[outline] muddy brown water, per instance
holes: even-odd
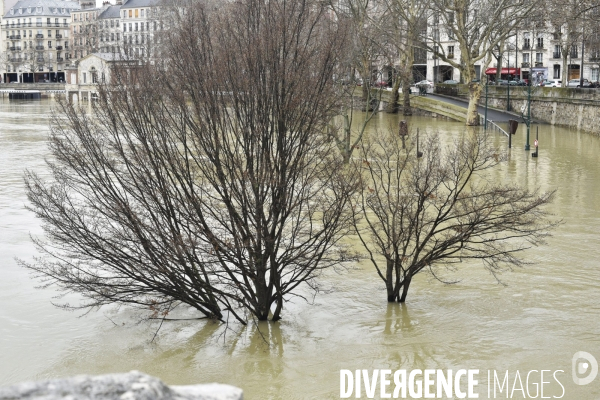
[[[550,210],[564,221],[545,247],[528,250],[524,256],[534,264],[502,275],[504,285],[500,285],[477,263],[462,264],[450,277],[460,279],[458,284],[446,286],[423,274],[412,283],[407,305],[387,305],[383,286],[368,263],[357,263],[345,272],[328,271],[321,278],[324,290],[309,303],[296,299],[287,304],[283,321],[273,324],[232,325],[226,332],[221,324],[191,321],[165,323],[152,343],[158,324],[145,322],[132,309],[102,309],[84,316],[58,309],[51,304],[57,293],[51,289],[35,289],[39,283],[15,263],[15,257],[30,260],[36,253],[28,234],[41,235],[40,223],[24,208],[26,201],[22,176],[26,167],[45,174],[44,158],[48,156],[46,141],[51,103],[46,101],[12,102],[0,100],[0,385],[83,373],[98,374],[136,369],[159,377],[169,384],[188,384],[217,381],[243,387],[247,399],[340,398],[340,369],[479,369],[479,398],[487,398],[487,371],[509,372],[509,385],[513,386],[517,370],[523,378],[530,370],[556,370],[567,399],[600,399],[600,377],[585,387],[572,383],[572,355],[584,350],[600,360],[600,139],[592,135],[558,127],[540,126],[540,156],[536,161],[524,149],[525,131],[522,125],[513,142],[510,159],[497,173],[498,179],[547,190],[559,189]],[[437,130],[448,140],[464,132],[463,124],[413,116],[408,123],[422,132]],[[396,126],[399,117],[382,114],[372,121],[370,128]],[[561,396],[561,387],[547,374],[544,396]],[[529,381],[531,396],[541,376],[534,372]],[[505,147],[507,138],[497,135],[492,140]],[[523,398],[520,390],[512,398]]]

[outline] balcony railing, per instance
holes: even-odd
[[[42,39],[44,38],[43,34],[36,34],[36,38],[38,39]]]
[[[600,61],[600,56],[591,56],[589,59],[589,61],[594,62],[596,62]]]
[[[40,63],[44,63],[44,58],[38,58],[37,57],[36,62]]]
[[[447,55],[448,60],[449,59],[453,59],[454,57],[454,55],[455,54],[451,53]]]
[[[562,54],[559,52],[554,52],[553,54],[553,58],[558,59],[562,58]]]
[[[578,55],[578,53],[575,53],[571,52],[570,55],[571,58],[579,58]]]
[[[11,51],[21,51],[21,47],[19,46],[13,46],[9,48]]]
[[[56,34],[55,38],[56,37],[58,39],[62,39],[63,36],[60,34]]]
[[[37,50],[44,50],[44,46],[39,46],[39,45],[34,48]]]
[[[536,49],[544,49],[544,48],[543,44],[537,44],[536,47]]]
[[[535,67],[543,67],[543,62],[535,62]]]
[[[524,68],[528,68],[530,67],[530,63],[528,62],[523,62],[522,64],[521,62],[521,67]]]
[[[523,45],[522,48],[522,50],[530,50],[531,48],[531,46],[529,45]]]
[[[61,57],[57,57],[57,62],[61,62],[65,60]]]
[[[21,39],[21,35],[11,35],[9,38],[9,39],[14,40],[19,40]]]
[[[63,49],[63,46],[56,46],[56,50],[60,50],[59,51]]]
[[[15,63],[21,63],[23,59],[21,58],[10,58],[10,62]]]

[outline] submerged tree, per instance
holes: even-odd
[[[110,83],[99,86],[99,99],[88,116],[72,104],[62,103],[54,121],[50,143],[54,159],[49,162],[53,180],[47,182],[31,171],[25,176],[32,210],[43,220],[46,238],[35,240],[46,256],[27,266],[52,284],[85,297],[82,308],[114,303],[132,304],[166,313],[181,302],[195,308],[207,317],[224,321],[227,312],[244,324],[250,315],[260,320],[280,320],[283,304],[291,296],[301,296],[297,289],[304,283],[316,289],[315,278],[319,270],[337,264],[336,241],[351,226],[347,203],[354,186],[351,179],[340,173],[342,161],[333,144],[324,136],[325,126],[337,112],[331,76],[344,37],[317,3],[306,0],[246,1],[226,4],[209,13],[200,5],[188,7],[184,13],[176,9],[169,14],[172,20],[162,42],[166,62],[136,66],[126,63],[111,71]]]
[[[489,179],[489,173],[505,159],[505,155],[488,143],[490,139],[485,133],[466,134],[447,148],[443,148],[437,135],[428,136],[424,141],[422,158],[417,158],[414,147],[404,148],[399,137],[390,133],[378,135],[366,142],[362,148],[361,161],[355,164],[362,172],[362,190],[357,197],[355,207],[357,214],[355,229],[379,277],[385,282],[388,301],[405,302],[412,278],[423,270],[431,272],[438,279],[438,267],[450,267],[469,259],[479,259],[494,276],[504,268],[523,265],[524,261],[517,254],[533,245],[541,244],[553,225],[543,208],[552,198],[553,193],[539,193]]]

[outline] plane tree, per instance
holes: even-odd
[[[459,71],[461,75],[461,80],[469,86],[469,101],[466,121],[466,125],[479,125],[477,106],[482,94],[483,82],[475,82],[476,74],[475,65],[478,61],[486,59],[498,46],[509,37],[515,34],[521,24],[537,6],[537,3],[525,0],[431,0],[432,13],[431,22],[427,40],[429,51]]]
[[[338,241],[351,226],[349,196],[355,186],[350,176],[343,173],[341,156],[322,132],[338,111],[332,76],[345,36],[327,16],[327,10],[311,0],[245,1],[205,8],[201,2],[169,13],[170,23],[161,40],[164,62],[143,64],[123,56],[97,88],[99,95],[91,114],[64,100],[53,120],[50,146],[53,157],[47,161],[52,177],[47,180],[30,170],[25,177],[31,210],[42,220],[45,236],[34,239],[43,256],[26,265],[47,284],[81,295],[82,302],[65,306],[76,308],[92,308],[112,303],[137,306],[163,317],[180,304],[196,309],[203,317],[223,321],[233,318],[246,325],[249,319],[281,320],[285,301],[306,294],[300,287],[318,290],[318,272],[340,262]]]
[[[362,175],[361,188],[354,200],[356,232],[376,273],[385,282],[387,301],[405,303],[413,277],[424,271],[445,282],[444,268],[454,269],[461,263],[479,260],[494,276],[508,268],[523,266],[526,262],[519,256],[529,247],[542,244],[555,223],[551,221],[545,207],[552,200],[553,192],[545,193],[524,188],[492,178],[507,155],[493,146],[487,134],[474,132],[466,133],[448,146],[443,145],[438,135],[428,135],[422,142],[422,157],[418,157],[412,139],[405,148],[402,134],[407,135],[409,130],[401,131],[401,135],[389,132],[380,132],[364,142],[360,150],[360,159],[353,164]]]

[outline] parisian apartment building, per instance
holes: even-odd
[[[9,4],[4,0],[0,0],[0,4],[5,11],[0,22],[0,74],[2,82],[18,82],[22,83],[43,82],[65,82],[65,68],[78,64],[79,60],[91,54],[98,53],[122,54],[126,52],[130,57],[142,60],[152,56],[151,44],[156,37],[155,32],[162,27],[158,11],[157,0],[128,0],[114,4],[106,2],[99,7],[91,0],[72,1],[60,0],[23,0],[13,1]]]
[[[0,0],[0,10],[4,10],[0,22],[0,82],[65,82],[65,68],[75,66],[78,61],[91,54],[125,54],[132,59],[147,60],[158,56],[152,51],[160,37],[157,33],[163,29],[158,0],[115,0],[111,3],[106,2],[98,7],[94,0]],[[573,41],[565,52],[564,40],[567,33],[557,32],[550,28],[534,27],[530,29],[522,29],[509,38],[500,65],[502,77],[510,79],[529,79],[534,76],[542,76],[546,79],[560,79],[566,75],[568,79],[584,78],[594,82],[600,80],[600,33],[588,35],[587,42]],[[425,79],[440,82],[448,80],[461,80],[459,71],[431,53],[421,48],[415,51],[413,71],[415,81]],[[450,31],[432,18],[424,29],[434,37],[446,56],[454,60],[460,60],[460,50]],[[486,66],[481,62],[476,67],[476,78],[495,77],[498,65],[497,60]],[[379,65],[380,79],[390,79],[392,68]]]

